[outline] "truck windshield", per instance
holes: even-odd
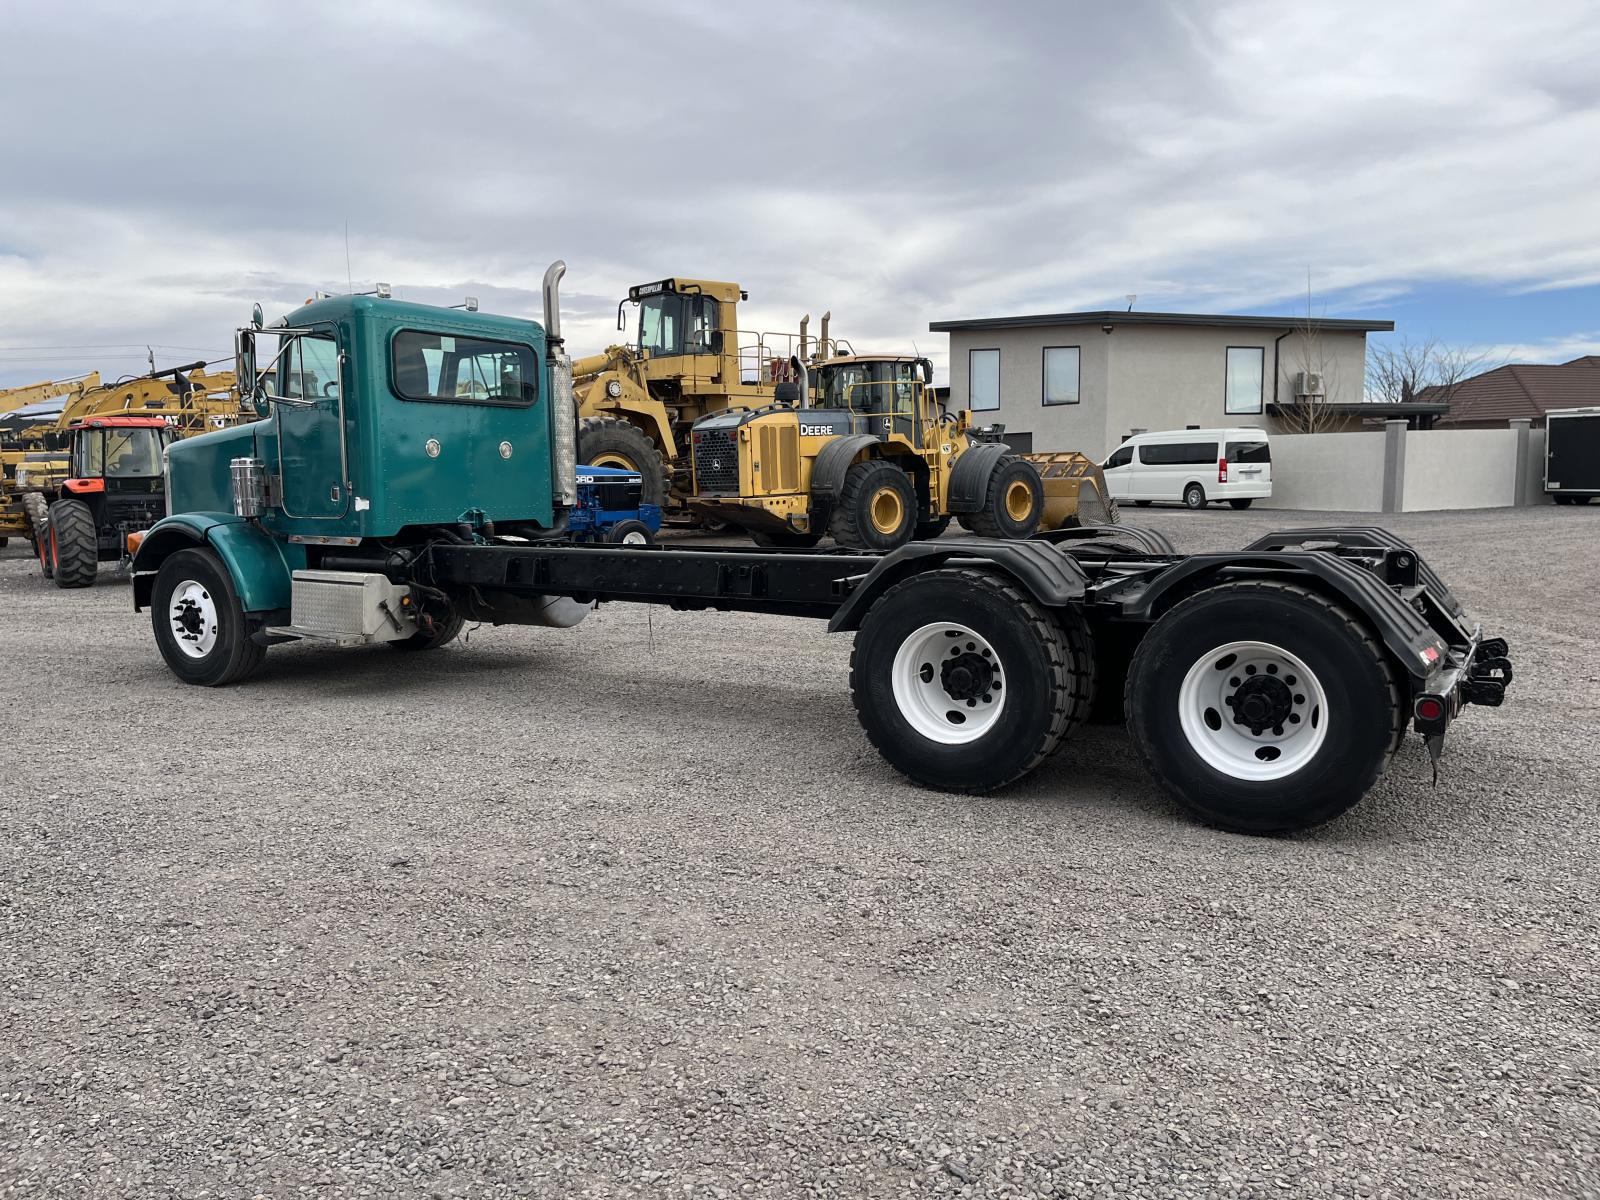
[[[708,353],[713,351],[712,336],[716,329],[716,302],[711,297],[667,292],[642,299],[640,306],[639,349],[653,356]]]

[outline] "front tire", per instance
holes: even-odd
[[[1197,483],[1192,483],[1186,487],[1183,496],[1183,502],[1188,509],[1195,510],[1205,509],[1207,502],[1206,495],[1202,486]]]
[[[608,543],[629,546],[653,546],[656,541],[655,534],[644,521],[636,519],[626,519],[619,522],[606,533],[605,539]]]
[[[952,521],[952,516],[947,515],[919,522],[915,525],[914,540],[935,540],[941,537],[948,529]]]
[[[900,467],[883,460],[868,460],[851,466],[846,474],[830,523],[830,533],[839,545],[849,548],[887,552],[911,540],[916,526],[917,498],[912,481]]]
[[[49,580],[53,575],[54,565],[50,555],[48,505],[43,496],[35,491],[22,496],[22,505],[30,525],[30,537],[43,577]]]
[[[945,569],[919,574],[891,588],[871,606],[856,636],[851,661],[851,690],[858,717],[870,741],[891,765],[915,782],[941,790],[983,793],[1019,779],[1056,749],[1073,723],[1087,711],[1092,684],[1085,640],[1069,637],[1065,626],[1006,579],[975,569]]]
[[[1353,806],[1375,781],[1404,730],[1400,691],[1386,655],[1365,627],[1336,603],[1298,585],[1265,581],[1220,585],[1197,594],[1165,614],[1144,637],[1130,664],[1126,695],[1128,726],[1136,749],[1160,787],[1198,819],[1223,829],[1254,834],[1290,832],[1322,824]]]
[[[1035,466],[1016,455],[1005,455],[998,460],[990,476],[983,504],[976,512],[961,514],[958,518],[963,527],[976,536],[1003,539],[1018,540],[1027,538],[1037,531],[1043,511],[1043,494],[1042,483]]]
[[[207,550],[191,549],[175,552],[160,565],[152,591],[150,616],[157,645],[170,670],[184,682],[200,686],[223,686],[241,680],[260,666],[267,649],[251,639],[246,617],[228,571],[216,556]]]
[[[660,451],[643,430],[626,421],[609,418],[588,418],[581,422],[578,431],[577,458],[581,464],[617,467],[638,472],[641,476],[641,504],[665,505],[666,485],[666,471]]]
[[[62,499],[49,506],[49,539],[56,586],[65,590],[92,586],[96,580],[99,557],[98,532],[93,514],[87,505],[78,500]]]

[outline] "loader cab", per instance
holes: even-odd
[[[747,295],[734,283],[673,278],[631,287],[625,303],[635,303],[639,309],[635,349],[653,365],[652,375],[675,374],[736,378],[738,328],[737,303]],[[680,360],[675,370],[671,360]]]
[[[927,438],[927,428],[936,416],[931,389],[932,365],[926,358],[851,356],[830,359],[818,368],[814,402],[818,408],[847,410],[866,419],[866,426],[881,437],[899,437],[920,449]]]

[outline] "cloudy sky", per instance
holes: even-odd
[[[751,291],[745,327],[787,328],[826,309],[858,349],[916,346],[943,364],[944,337],[926,331],[931,319],[1104,307],[1227,312],[1304,313],[1308,275],[1317,312],[1394,318],[1410,337],[1436,337],[1531,361],[1600,350],[1600,23],[1584,0],[1294,5],[1272,2],[722,4],[451,2],[199,5],[5,1],[0,13],[0,386],[100,369],[108,375],[139,369],[149,343],[163,365],[223,354],[256,299],[274,316],[321,290],[389,281],[403,297],[445,303],[471,293],[492,310],[536,316],[538,279],[551,258],[567,259],[567,340],[580,353],[613,341],[615,303],[629,283],[678,274],[737,280]]]

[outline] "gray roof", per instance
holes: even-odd
[[[1219,328],[1259,328],[1279,331],[1292,330],[1306,324],[1305,316],[1228,315],[1104,310],[930,322],[929,330],[936,332],[990,329],[1048,327],[1082,325],[1146,325],[1201,326]],[[1348,319],[1314,318],[1317,329],[1330,332],[1388,332],[1395,328],[1393,321]]]

